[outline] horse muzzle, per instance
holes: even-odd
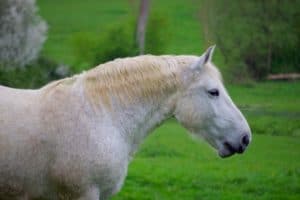
[[[250,134],[247,133],[242,136],[238,144],[236,144],[226,141],[223,143],[222,148],[220,148],[218,152],[220,157],[224,158],[229,157],[235,154],[235,153],[242,154],[246,149],[250,142]]]

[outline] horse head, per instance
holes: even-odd
[[[232,155],[235,153],[243,153],[251,141],[251,131],[245,118],[233,102],[227,92],[223,84],[221,76],[216,67],[212,64],[211,60],[214,50],[214,46],[211,47],[191,65],[186,70],[182,72],[182,79],[183,85],[176,104],[175,112],[174,114],[178,121],[192,133],[198,136],[202,136],[210,145],[216,149],[221,157],[227,157]]]

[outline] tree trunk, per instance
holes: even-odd
[[[145,50],[145,40],[146,28],[149,11],[149,0],[141,0],[140,3],[139,18],[138,16],[137,31],[136,38],[139,50],[139,54],[141,55],[144,54]]]

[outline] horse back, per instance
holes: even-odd
[[[0,135],[12,133],[14,132],[13,129],[19,129],[26,124],[28,124],[28,121],[33,120],[31,117],[36,116],[37,100],[37,92],[34,90],[28,90],[16,89],[0,86]]]

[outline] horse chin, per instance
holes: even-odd
[[[236,153],[227,149],[223,148],[224,149],[220,149],[218,152],[219,156],[222,158],[226,158],[231,156],[235,154]]]

